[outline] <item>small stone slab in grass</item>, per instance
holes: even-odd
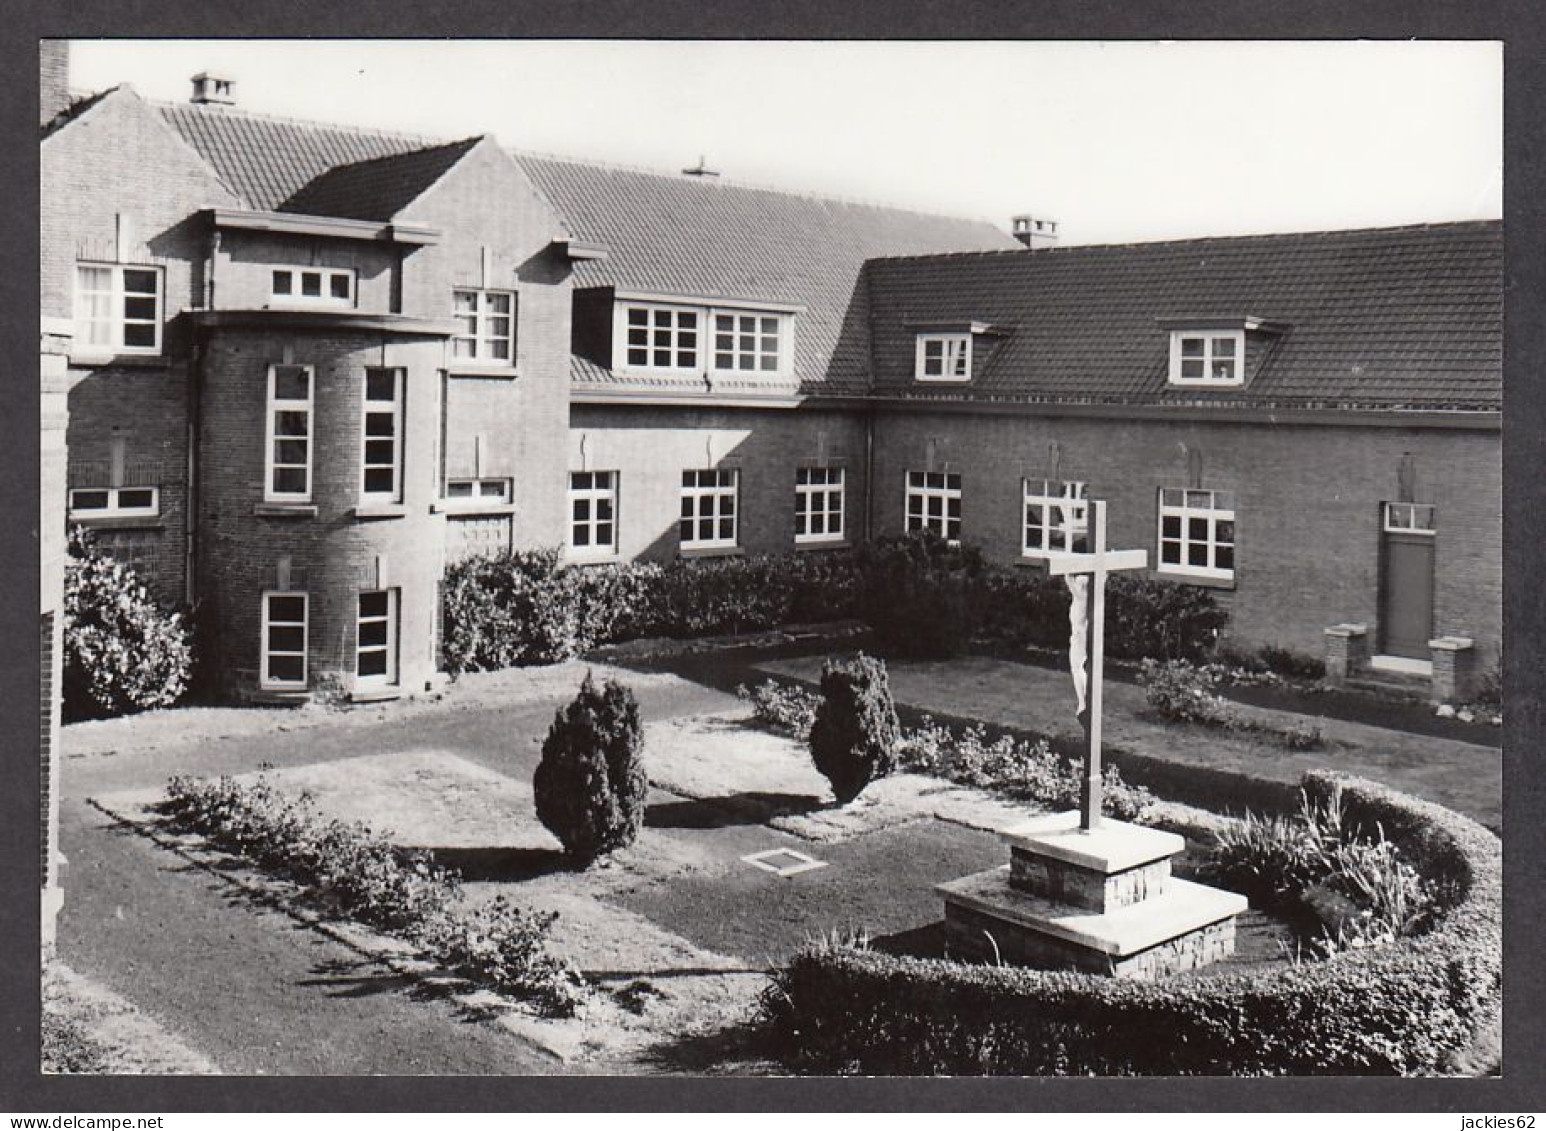
[[[728,871],[690,876],[607,897],[612,902],[686,937],[695,946],[719,953],[738,955],[754,966],[783,959],[810,939],[828,931],[864,930],[875,937],[927,930],[942,918],[942,906],[933,885],[1003,863],[1005,852],[996,835],[938,820],[920,820],[805,851],[828,865],[783,878],[744,861]],[[766,848],[781,847],[777,837],[770,835]]]

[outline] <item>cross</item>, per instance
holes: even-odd
[[[1093,538],[1090,552],[1056,553],[1048,557],[1048,573],[1052,576],[1064,576],[1075,595],[1075,617],[1071,618],[1071,667],[1077,641],[1074,636],[1079,598],[1073,579],[1079,576],[1089,577],[1089,607],[1085,625],[1087,642],[1086,711],[1081,720],[1086,733],[1086,750],[1081,801],[1081,830],[1089,831],[1100,825],[1102,804],[1102,778],[1101,751],[1105,581],[1110,572],[1147,568],[1146,550],[1108,551],[1106,547],[1106,502],[1097,500],[1089,503]]]

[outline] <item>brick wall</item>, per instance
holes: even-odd
[[[751,553],[784,553],[794,550],[795,468],[822,460],[845,469],[845,529],[850,540],[861,540],[864,531],[865,425],[856,414],[812,409],[718,409],[577,405],[572,409],[568,464],[570,470],[619,471],[619,556],[667,559],[678,552],[682,471],[720,466],[739,467],[740,548]]]
[[[214,307],[225,309],[249,309],[269,306],[272,301],[272,271],[275,266],[353,268],[356,273],[356,309],[385,313],[392,310],[393,274],[399,259],[395,247],[356,240],[315,238],[299,235],[262,233],[234,230],[222,232],[220,248],[214,268]]]
[[[374,589],[378,559],[385,565],[385,588],[399,588],[399,682],[404,690],[421,689],[437,668],[433,649],[436,585],[443,571],[444,517],[430,509],[437,498],[434,470],[438,425],[438,369],[444,349],[440,340],[381,335],[373,332],[277,334],[258,329],[216,331],[206,354],[199,467],[200,478],[198,576],[201,627],[208,633],[204,659],[206,673],[225,694],[246,695],[255,691],[260,665],[261,595],[278,586],[281,559],[289,559],[292,589],[308,592],[310,673],[313,688],[331,681],[348,690],[355,668],[357,598],[360,591]],[[294,363],[314,366],[312,502],[317,514],[262,515],[268,368],[288,355]],[[359,518],[364,369],[382,365],[404,369],[402,514],[376,519]]]
[[[999,560],[1015,560],[1019,553],[1022,478],[1053,478],[1055,443],[1059,478],[1086,481],[1092,496],[1109,500],[1109,544],[1157,551],[1157,489],[1188,486],[1189,464],[1200,453],[1202,488],[1234,492],[1237,512],[1236,586],[1215,591],[1231,612],[1230,637],[1245,646],[1272,644],[1319,656],[1325,626],[1350,621],[1376,625],[1378,618],[1381,502],[1398,499],[1398,469],[1404,452],[1414,455],[1416,501],[1435,503],[1439,528],[1435,572],[1435,633],[1473,636],[1485,652],[1500,641],[1501,581],[1499,435],[1497,431],[1071,418],[951,413],[883,412],[877,425],[875,469],[876,533],[894,534],[902,529],[905,472],[924,469],[932,451],[935,469],[961,472],[963,487],[963,537]]]

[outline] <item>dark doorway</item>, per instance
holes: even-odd
[[[1428,645],[1433,629],[1433,585],[1436,536],[1433,519],[1433,507],[1428,505],[1388,503],[1384,506],[1381,586],[1380,593],[1380,651],[1386,655],[1425,660],[1431,655]]]

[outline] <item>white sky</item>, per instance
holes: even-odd
[[[1502,215],[1502,47],[1496,42],[1121,43],[1100,42],[270,41],[77,41],[72,48],[71,87],[88,91],[127,81],[151,99],[184,100],[194,73],[210,68],[235,78],[238,106],[256,112],[454,138],[492,131],[505,146],[669,170],[695,165],[700,154],[731,179],[1007,222],[1019,211],[1059,220],[1063,244],[1387,225]]]

